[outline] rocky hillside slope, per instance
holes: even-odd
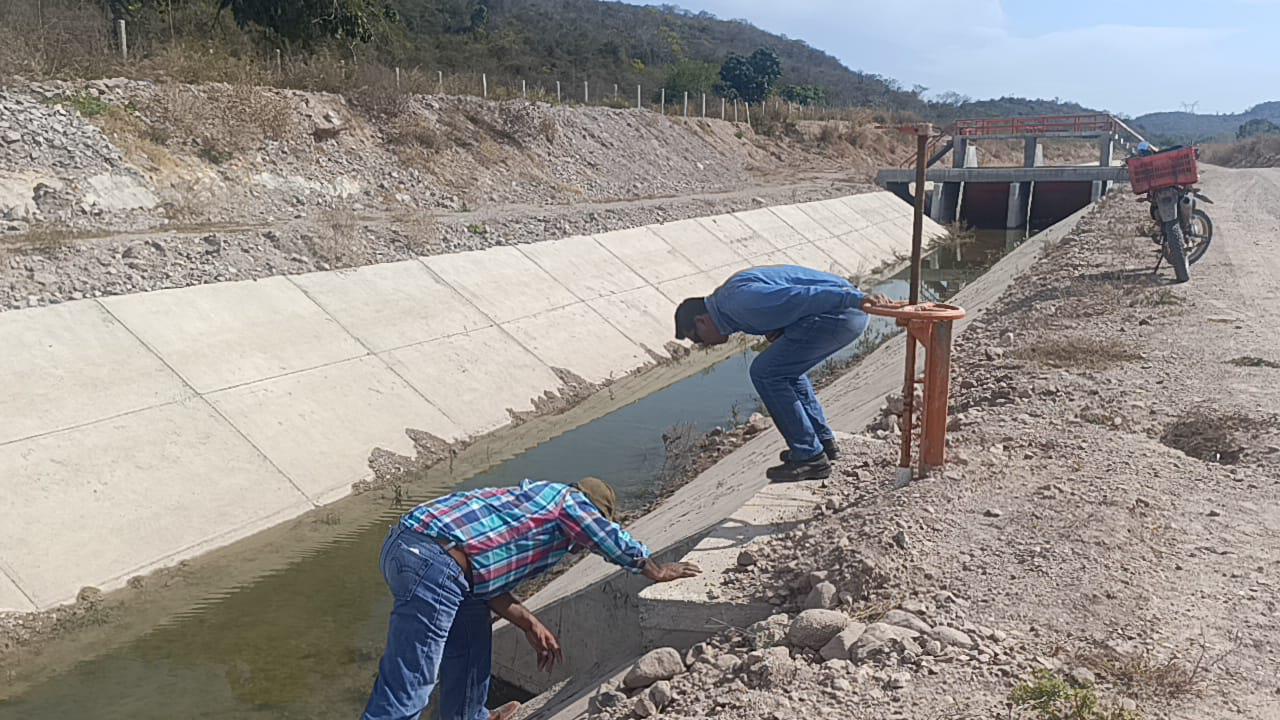
[[[764,135],[741,123],[666,117],[647,111],[566,107],[519,100],[492,102],[470,97],[398,95],[368,91],[349,97],[249,86],[164,84],[118,79],[105,81],[25,83],[0,92],[0,254],[0,308],[25,307],[90,296],[373,263],[423,254],[541,240],[773,203],[792,202],[857,191],[875,168],[905,153],[900,139],[865,125],[773,123]]]

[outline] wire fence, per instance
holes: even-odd
[[[200,27],[194,19],[171,11],[136,23],[108,17],[102,9],[77,0],[21,0],[0,10],[0,24],[33,28],[0,50],[0,74],[40,76],[101,77],[113,76],[192,82],[226,82],[348,94],[371,93],[472,96],[495,100],[525,99],[556,104],[639,109],[679,118],[709,118],[752,126],[813,120],[841,120],[853,123],[888,120],[892,114],[853,107],[788,102],[777,97],[750,103],[720,96],[706,89],[687,90],[664,86],[661,81],[612,80],[587,73],[564,79],[549,72],[528,77],[437,68],[387,66],[352,49],[295,52],[275,47],[264,52],[256,39]]]

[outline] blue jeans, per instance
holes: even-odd
[[[387,646],[380,663],[378,676],[362,720],[416,720],[426,707],[437,684],[440,688],[439,700],[440,720],[489,720],[486,705],[491,667],[491,636],[490,611],[486,602],[472,594],[462,569],[436,541],[419,532],[398,525],[391,530],[381,552],[380,566],[394,600],[390,618]]]
[[[832,441],[834,436],[806,372],[861,336],[868,323],[868,316],[859,310],[849,309],[839,312],[825,313],[804,318],[787,327],[783,336],[755,358],[750,367],[750,376],[757,392],[790,449],[794,462],[815,459],[823,453],[822,440]]]

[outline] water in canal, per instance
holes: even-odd
[[[249,585],[225,591],[141,637],[43,680],[8,702],[0,702],[0,720],[97,720],[296,719],[356,718],[364,705],[383,645],[389,599],[375,561],[387,526],[400,512],[389,509],[379,517],[367,518],[361,529]],[[744,352],[468,478],[458,478],[457,487],[508,485],[530,478],[570,481],[593,474],[612,482],[630,506],[645,501],[664,462],[662,434],[676,424],[687,424],[701,432],[746,416],[757,406],[747,372],[753,353]],[[983,234],[960,250],[939,249],[925,265],[926,299],[946,298],[990,266],[1019,240],[1000,232]],[[905,274],[877,286],[876,291],[901,298],[906,292]],[[874,318],[867,335],[887,336],[893,330],[883,318]]]

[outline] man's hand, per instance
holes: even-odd
[[[535,618],[525,633],[527,640],[536,653],[538,660],[537,666],[540,671],[550,672],[557,662],[563,663],[563,654],[558,640],[554,634]]]
[[[865,297],[861,306],[863,310],[880,305],[886,305],[892,302],[886,295],[879,293],[871,293]]]
[[[686,562],[668,563],[657,563],[650,559],[648,559],[642,571],[643,575],[656,583],[662,583],[696,576],[701,574],[701,569],[695,564]]]
[[[765,340],[771,343],[775,342],[783,336],[783,330],[775,330],[765,335]]]

